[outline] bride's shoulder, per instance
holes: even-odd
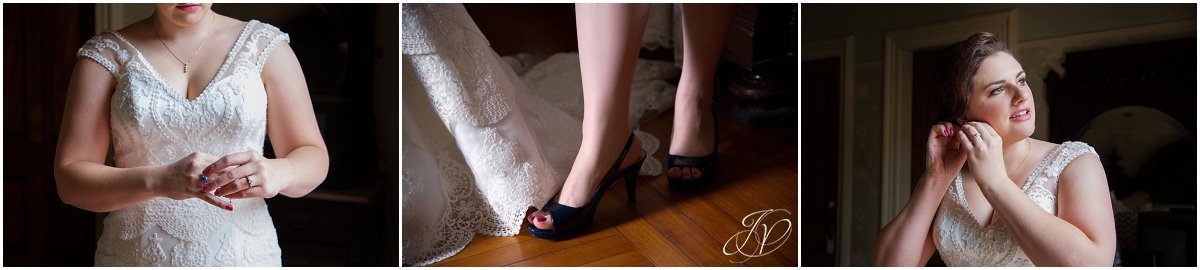
[[[1090,145],[1085,142],[1079,141],[1065,141],[1060,143],[1056,143],[1035,139],[1029,138],[1034,143],[1035,147],[1043,149],[1048,152],[1053,152],[1061,147],[1064,150],[1070,151],[1095,152],[1094,148]]]
[[[127,39],[140,39],[147,36],[152,35],[151,29],[148,26],[150,25],[149,18],[136,21],[118,29],[105,31],[99,35],[103,35],[112,33],[119,34],[123,37]]]
[[[1058,147],[1062,148],[1066,151],[1070,152],[1091,153],[1096,154],[1095,148],[1085,142],[1079,141],[1066,141],[1061,143]]]
[[[1070,175],[1074,171],[1091,171],[1097,169],[1102,170],[1102,165],[1097,151],[1090,145],[1085,142],[1079,141],[1066,141],[1059,144],[1047,142],[1042,143],[1053,145],[1053,149],[1058,150],[1050,152],[1055,155],[1054,162],[1057,168],[1061,168],[1064,175]]]
[[[1038,149],[1042,157],[1050,161],[1052,166],[1059,168],[1068,167],[1076,161],[1082,159],[1094,159],[1099,160],[1098,152],[1090,145],[1081,141],[1065,141],[1060,143],[1056,143],[1034,139],[1031,138],[1035,149]],[[1081,162],[1084,163],[1091,163],[1089,162]]]

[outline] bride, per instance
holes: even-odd
[[[108,212],[96,250],[95,265],[182,266],[278,266],[282,262],[277,236],[264,199],[280,194],[291,197],[303,197],[324,181],[328,168],[328,154],[317,126],[302,71],[294,53],[287,44],[288,35],[273,26],[253,20],[248,23],[214,13],[210,4],[158,4],[151,16],[117,31],[106,32],[89,39],[77,53],[83,60],[78,61],[71,76],[54,168],[59,197],[66,203],[89,211]],[[270,139],[277,158],[263,158],[264,135]],[[115,166],[104,165],[110,141],[113,145]]]
[[[926,168],[907,204],[896,217],[883,228],[875,242],[874,265],[923,266],[936,248],[948,266],[1112,266],[1115,254],[1116,236],[1106,177],[1097,153],[1093,148],[1082,142],[1052,143],[1030,138],[1034,130],[1034,100],[1023,69],[1003,43],[994,34],[982,32],[944,48],[935,65],[935,98],[940,122],[930,129],[927,144]]]

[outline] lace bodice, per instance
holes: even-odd
[[[118,32],[105,32],[88,40],[76,55],[99,62],[117,81],[111,97],[110,123],[116,166],[124,168],[168,164],[196,151],[218,156],[245,151],[262,152],[266,127],[267,92],[260,74],[267,58],[275,46],[288,40],[288,36],[271,25],[252,20],[246,24],[216,75],[194,100],[187,100],[163,79],[144,55]],[[155,198],[111,212],[104,220],[103,232],[97,245],[95,264],[99,265],[194,266],[280,265],[280,251],[274,227],[264,200],[260,198],[232,200],[236,211],[225,211],[197,199],[179,200]]]
[[[1005,223],[1000,219],[993,219],[993,222],[985,227],[981,227],[974,217],[966,202],[962,185],[962,177],[958,174],[946,192],[935,217],[934,243],[944,262],[949,266],[1034,266],[1028,257],[1009,234]],[[1098,155],[1092,147],[1082,142],[1064,142],[1043,159],[1026,180],[1021,190],[1034,202],[1044,210],[1053,215],[1057,215],[1056,195],[1058,178],[1063,169],[1078,156],[1089,153]]]

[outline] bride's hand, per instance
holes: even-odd
[[[202,181],[201,177],[203,169],[218,158],[207,153],[195,152],[173,163],[159,166],[157,176],[153,182],[151,188],[156,196],[165,197],[177,200],[182,200],[194,198],[198,198],[212,205],[228,210],[232,210],[232,206],[207,191],[212,191],[212,180]]]
[[[1003,160],[1003,140],[989,124],[982,122],[969,122],[963,126],[964,133],[959,135],[959,140],[963,142],[963,147],[967,154],[967,160],[971,167],[971,172],[977,182],[982,185],[990,182],[1008,178]]]
[[[215,195],[230,198],[250,198],[254,197],[271,198],[288,185],[291,180],[289,170],[276,166],[276,160],[268,159],[253,151],[225,155],[204,169],[203,173],[210,176],[213,180],[216,190]]]
[[[946,122],[940,122],[931,128],[927,141],[926,168],[925,175],[938,182],[947,182],[953,179],[956,174],[961,170],[966,159],[966,154],[961,150],[960,145],[955,135],[957,131],[955,127],[950,123]]]

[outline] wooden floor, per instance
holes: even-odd
[[[598,209],[595,223],[584,233],[573,239],[558,241],[545,240],[532,237],[523,230],[518,236],[506,237],[478,236],[458,254],[430,266],[797,266],[799,214],[798,210],[797,127],[793,124],[771,127],[753,127],[735,122],[729,115],[732,97],[718,92],[719,163],[714,181],[707,187],[689,192],[670,189],[664,175],[640,178],[637,188],[637,202],[627,203],[624,185],[617,185],[606,194]],[[774,239],[786,232],[790,234],[776,251],[736,264],[746,256],[726,256],[721,248],[734,234],[751,229],[741,224],[743,217],[754,212],[768,209],[786,209],[790,214],[776,212],[763,220],[769,226],[778,219],[790,219],[790,225],[778,224],[768,237]],[[668,112],[643,125],[642,130],[655,135],[663,141],[654,158],[664,162],[669,143],[672,113]],[[753,254],[759,247],[752,241],[742,251]],[[767,251],[775,247],[768,244]],[[732,242],[729,250],[734,253]],[[760,225],[758,233],[764,233]]]

